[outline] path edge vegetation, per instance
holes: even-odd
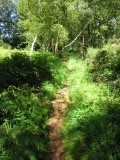
[[[120,160],[120,117],[120,41],[120,2],[117,0],[66,0],[0,0],[0,160],[12,160],[16,159],[25,160],[47,160],[46,155],[46,144],[48,141],[48,134],[46,124],[49,118],[49,114],[52,108],[49,101],[55,98],[57,90],[63,86],[68,77],[68,70],[61,61],[67,61],[71,75],[67,101],[69,106],[65,114],[63,121],[64,129],[60,132],[64,142],[64,152],[68,160]]]
[[[82,61],[78,56],[71,57],[68,61],[68,65],[71,70],[70,81],[70,85],[68,91],[68,107],[66,111],[65,115],[63,119],[63,128],[62,133],[64,144],[64,152],[66,159],[73,160],[90,160],[88,159],[96,160],[100,159],[109,160],[118,160],[120,157],[120,149],[119,147],[120,143],[119,139],[120,127],[119,119],[120,111],[120,69],[120,51],[119,42],[115,41],[112,41],[100,48],[92,49],[94,48],[88,48],[86,56],[86,60]]]
[[[55,99],[57,89],[63,86],[67,78],[68,72],[67,68],[64,65],[60,60],[59,57],[55,57],[53,53],[34,53],[31,58],[27,54],[19,53],[10,54],[12,56],[0,59],[0,71],[1,75],[0,79],[1,83],[0,90],[0,135],[0,160],[13,159],[31,159],[29,160],[47,159],[46,153],[47,155],[46,145],[49,141],[48,136],[47,122],[49,119],[49,115],[52,110],[52,106],[49,100]]]

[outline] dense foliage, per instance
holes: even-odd
[[[1,15],[0,18],[0,29],[1,27],[0,33],[1,39],[9,39],[5,42],[10,42],[11,46],[25,48],[28,44],[29,48],[36,35],[38,37],[36,43],[35,48],[40,50],[57,52],[61,50],[66,45],[73,40],[78,34],[76,41],[69,46],[69,48],[78,52],[79,54],[84,55],[87,47],[92,47],[101,46],[108,41],[108,39],[114,37],[115,35],[118,39],[120,35],[119,33],[120,31],[120,22],[119,24],[120,18],[120,3],[116,0],[112,0],[108,1],[104,0],[82,0],[80,1],[76,0],[72,1],[68,0],[48,0],[50,1],[42,0],[43,1],[37,0],[2,0],[0,4]]]
[[[93,49],[89,48],[87,57],[86,61],[82,61],[77,58],[70,58],[68,65],[71,69],[71,74],[70,85],[68,94],[70,99],[69,100],[70,105],[66,112],[66,114],[63,123],[64,128],[62,132],[64,139],[64,148],[67,159],[74,160],[90,160],[88,159],[97,160],[101,159],[108,160],[116,160],[120,159],[120,147],[119,149],[120,141],[119,137],[120,131],[120,125],[119,121],[120,111],[120,104],[119,93],[120,89],[119,82],[119,67],[120,69],[119,60],[119,44],[114,45],[107,44],[104,48],[100,49]],[[111,49],[115,45],[116,49],[112,50]],[[97,79],[97,83],[93,82]]]
[[[24,41],[24,39],[22,35],[21,36],[22,32],[18,27],[17,24],[19,20],[19,17],[17,13],[17,8],[16,4],[14,0],[1,0],[0,3],[0,40],[3,40],[4,42],[9,43],[13,47],[17,47],[21,41]]]
[[[1,0],[0,3],[0,159],[3,160],[46,160],[46,144],[48,141],[48,133],[46,125],[51,109],[50,101],[55,97],[57,89],[62,86],[69,76],[70,81],[70,85],[68,91],[68,107],[63,119],[63,130],[60,132],[63,137],[64,147],[64,153],[67,160],[120,160],[120,97],[120,2],[117,0],[66,0]],[[32,57],[28,56],[31,45],[35,37],[38,38],[33,47],[34,51]],[[58,57],[64,61],[69,69],[70,77],[68,74],[68,70]]]
[[[107,84],[112,90],[116,90],[116,91],[120,92],[120,60],[120,53],[119,40],[113,40],[108,43],[108,44],[103,46],[103,48],[97,50],[97,51],[94,56],[94,58],[92,58],[90,63],[92,63],[91,70],[92,74],[93,72],[93,77],[94,81],[101,82],[101,81]],[[90,51],[90,52],[94,52],[94,49]],[[92,53],[88,53],[88,59],[90,54]]]
[[[22,88],[17,88],[12,86],[7,89],[6,91],[1,94],[0,99],[1,104],[0,109],[2,113],[2,120],[0,130],[0,148],[1,152],[0,159],[2,160],[11,159],[35,159],[33,160],[40,159],[44,159],[44,154],[46,150],[45,143],[46,145],[47,137],[46,122],[48,118],[48,111],[50,111],[50,105],[49,103],[43,104],[42,102],[42,98],[40,94],[36,94],[34,93],[34,89],[29,87],[28,85],[23,85]]]
[[[56,53],[61,47],[61,43],[63,48],[69,39],[71,41],[82,31],[81,35],[77,39],[76,43],[70,46],[70,47],[74,45],[78,51],[84,52],[88,46],[100,46],[107,42],[107,40],[119,31],[118,27],[115,25],[119,26],[119,22],[120,4],[117,0],[111,0],[108,2],[105,0],[80,0],[82,1],[74,0],[75,1],[65,0],[66,1],[60,0],[47,1],[45,0],[41,1],[37,0],[18,0],[18,12],[21,19],[18,25],[25,30],[25,35],[27,39],[28,43],[38,34],[38,44],[40,49],[51,50]]]
[[[16,54],[12,54],[10,58],[8,57],[5,58],[0,60],[0,75],[1,73],[0,81],[1,83],[0,90],[2,90],[10,85],[18,86],[25,83],[29,84],[31,86],[38,86],[43,82],[47,80],[52,80],[54,83],[55,79],[57,82],[57,77],[58,77],[58,81],[62,81],[60,83],[61,85],[63,78],[61,77],[60,79],[58,71],[59,72],[61,72],[60,74],[61,76],[65,77],[64,73],[63,71],[63,76],[61,71],[63,67],[62,67],[60,62],[59,59],[55,58],[55,56],[51,53],[46,53],[36,54],[32,56],[32,58],[23,53],[22,54],[18,53],[14,53]],[[56,81],[55,83],[57,83]]]
[[[51,53],[43,53],[45,54],[39,53],[40,54],[35,53],[33,57],[31,58],[24,53],[15,53],[8,57],[2,58],[0,64],[0,80],[1,86],[0,91],[1,89],[0,100],[0,159],[3,160],[11,159],[12,160],[18,158],[22,160],[35,160],[42,159],[40,160],[46,159],[45,153],[47,152],[46,147],[48,140],[48,132],[46,124],[49,116],[49,112],[52,111],[51,104],[49,100],[53,99],[55,97],[56,89],[64,84],[67,77],[68,72],[64,65],[60,62],[59,58],[57,58]]]

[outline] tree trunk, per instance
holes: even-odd
[[[82,51],[81,52],[82,56],[82,60],[84,60],[85,56],[84,49],[84,43],[85,45],[84,40],[85,42],[84,37],[83,35],[82,42]]]
[[[55,53],[59,52],[58,51],[58,37],[57,40],[55,44]]]
[[[51,43],[52,47],[51,45],[52,51],[53,52],[55,52],[54,43],[53,37],[51,41],[52,45]]]
[[[31,49],[29,56],[31,57],[33,53],[33,51],[34,45],[37,39],[37,37],[36,35],[32,44]]]

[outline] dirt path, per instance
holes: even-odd
[[[57,98],[55,100],[51,101],[51,102],[53,106],[53,111],[50,115],[50,120],[47,125],[48,125],[49,131],[49,137],[50,141],[48,145],[48,149],[50,160],[65,160],[63,152],[63,144],[61,138],[59,134],[59,130],[60,131],[62,127],[62,123],[61,123],[63,115],[65,111],[65,110],[67,107],[66,99],[68,87],[69,83],[66,83],[64,87],[64,88],[58,90],[57,94]]]

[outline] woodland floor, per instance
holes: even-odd
[[[67,92],[69,84],[68,81],[63,88],[58,90],[56,97],[56,99],[51,101],[53,107],[53,111],[50,115],[50,119],[47,125],[48,125],[49,131],[49,137],[50,141],[48,145],[48,149],[50,160],[65,160],[65,159],[63,151],[63,143],[60,135],[60,131],[62,128],[62,120],[65,110],[67,107],[66,99],[67,97]]]

